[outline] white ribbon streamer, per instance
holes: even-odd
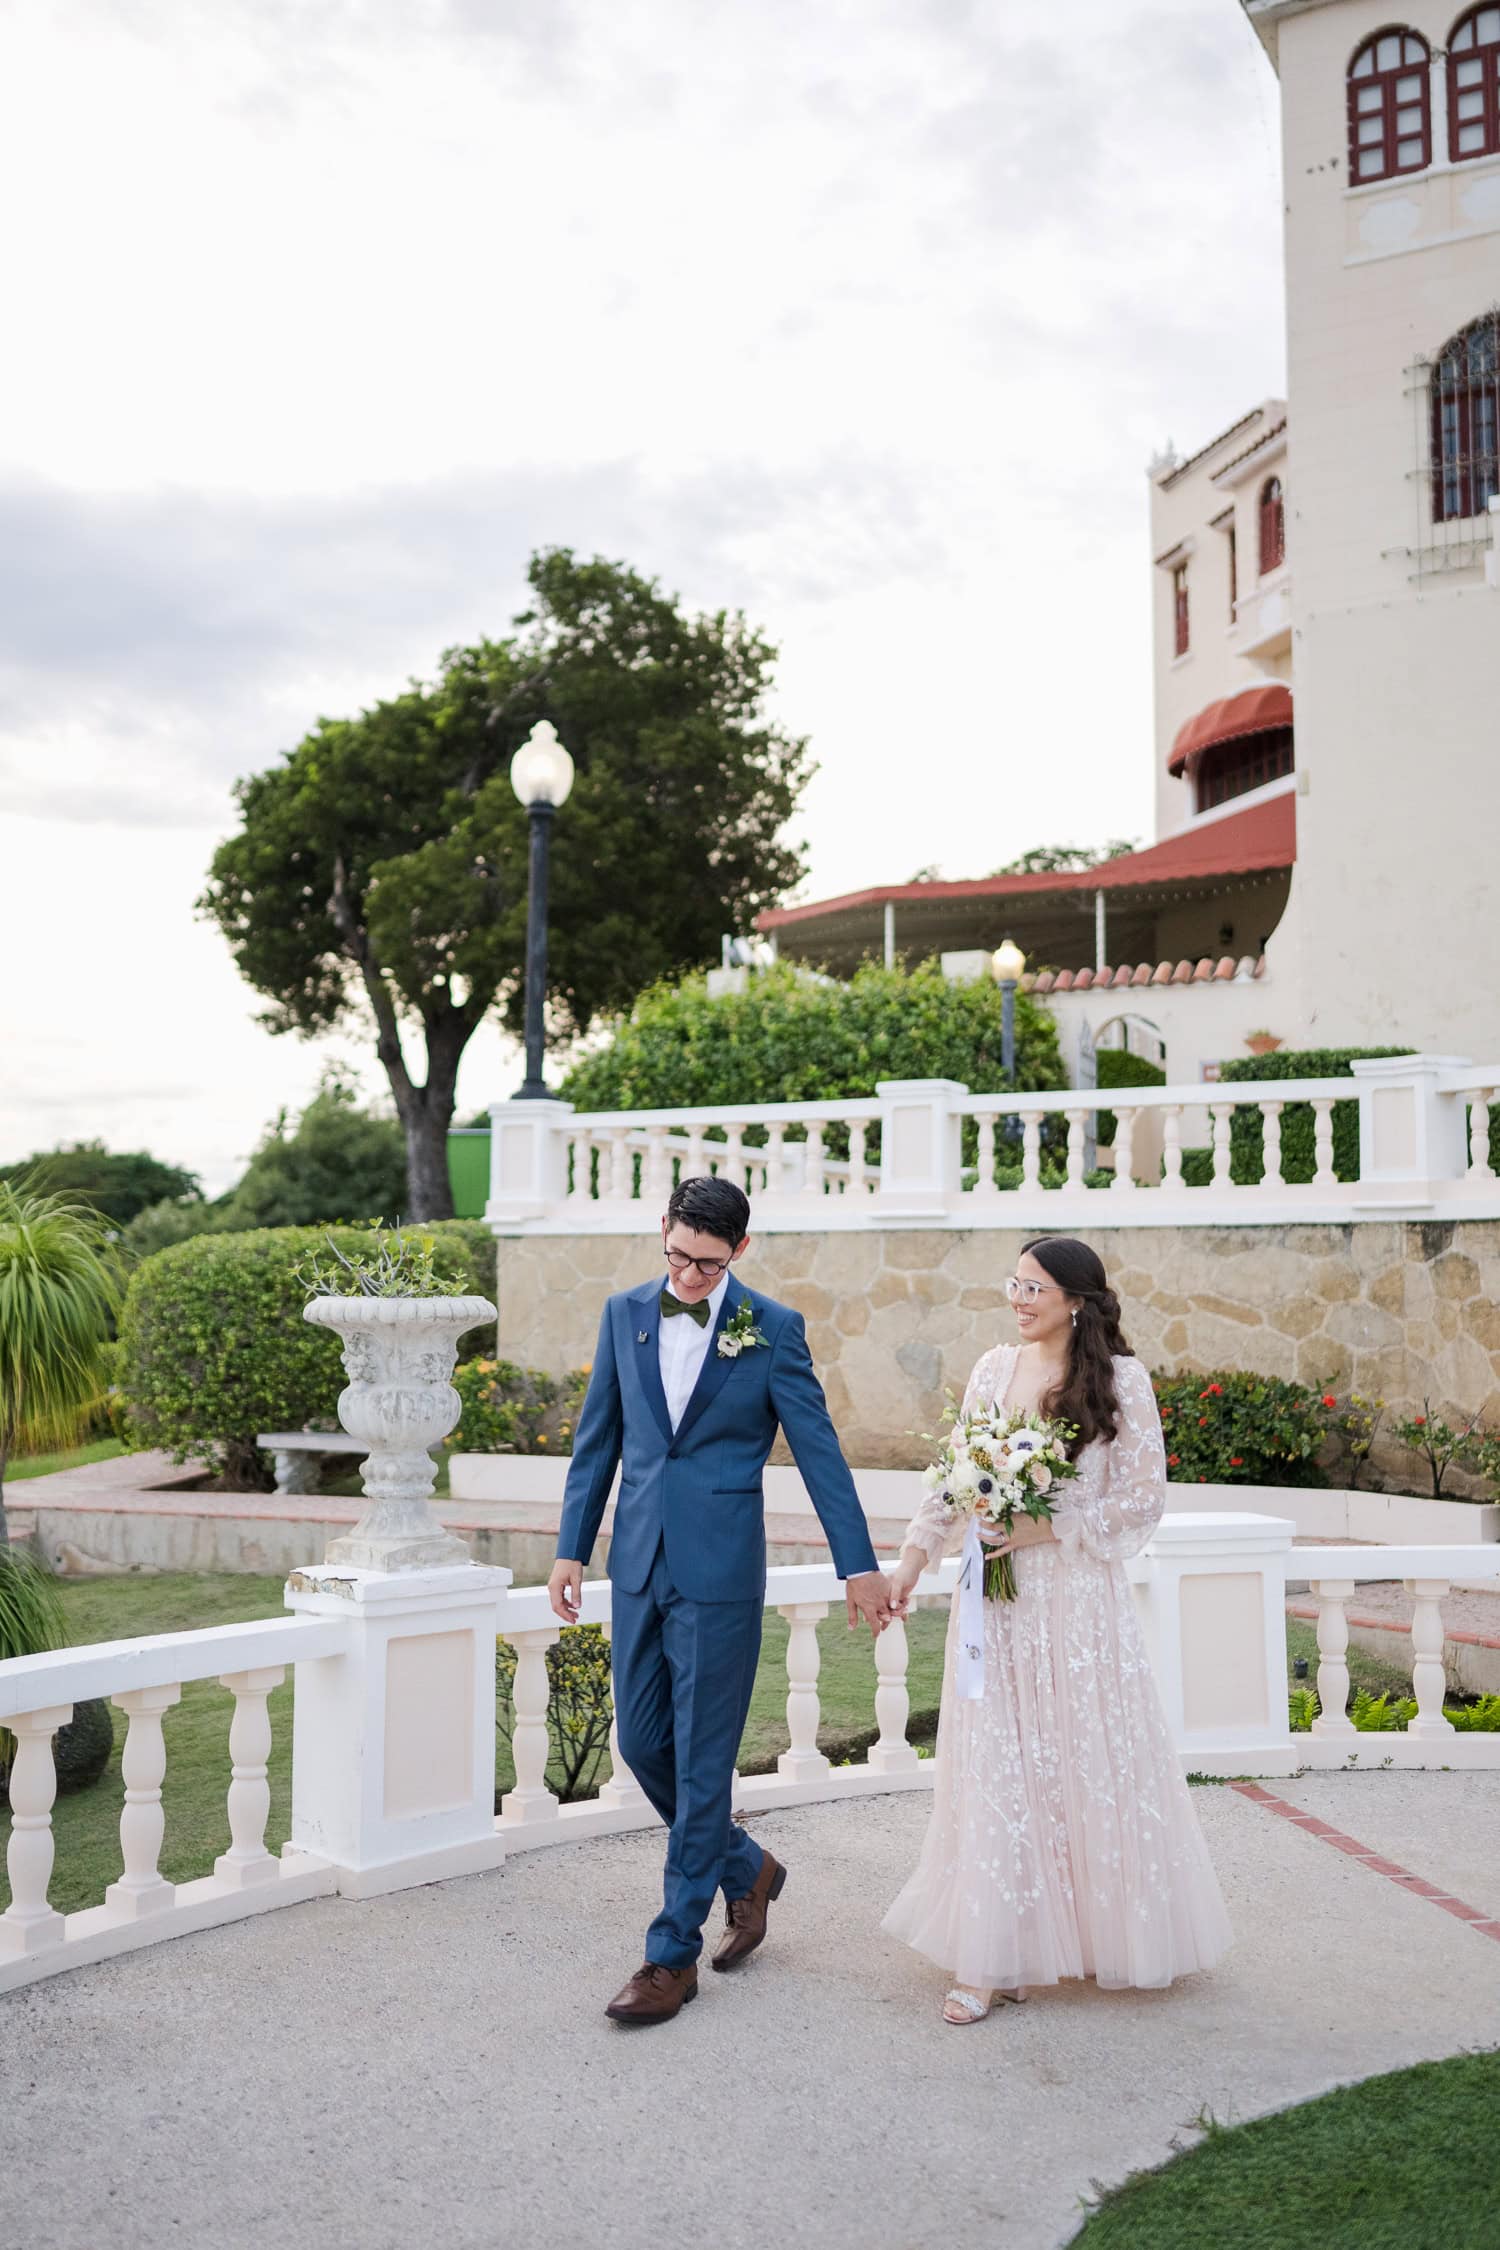
[[[970,1514],[963,1544],[958,1589],[958,1643],[956,1661],[957,1692],[961,1700],[977,1700],[983,1697],[985,1678],[984,1632],[984,1580],[986,1551],[981,1541],[977,1516]]]

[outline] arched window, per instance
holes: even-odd
[[[1259,570],[1262,577],[1279,567],[1285,556],[1285,535],[1283,490],[1279,478],[1271,477],[1262,488],[1259,505]]]
[[[1174,656],[1181,657],[1188,652],[1190,644],[1190,621],[1187,565],[1183,563],[1175,567],[1172,574],[1173,608],[1173,640]]]
[[[1357,51],[1348,73],[1349,176],[1352,184],[1425,169],[1432,161],[1430,52],[1426,42],[1414,32],[1398,28],[1378,32]]]
[[[1455,162],[1500,152],[1500,4],[1476,7],[1458,21],[1449,39],[1448,78],[1450,153]]]
[[[1284,728],[1262,732],[1213,745],[1203,752],[1193,771],[1195,810],[1200,813],[1295,772],[1293,729]]]
[[[1447,343],[1434,365],[1431,378],[1431,468],[1434,521],[1443,522],[1481,515],[1500,488],[1500,309],[1480,317]]]

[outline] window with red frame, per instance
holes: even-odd
[[[1354,184],[1424,169],[1432,162],[1430,52],[1426,42],[1413,32],[1398,27],[1376,34],[1357,51],[1348,72],[1349,177]]]
[[[1263,732],[1212,746],[1201,755],[1194,769],[1195,810],[1200,813],[1294,772],[1293,730],[1288,728]]]
[[[1431,380],[1431,477],[1434,521],[1439,523],[1483,515],[1500,487],[1500,310],[1478,318],[1446,345],[1433,366]]]
[[[1261,492],[1259,510],[1259,569],[1262,576],[1278,568],[1285,558],[1285,529],[1283,492],[1280,480],[1274,477],[1267,481]]]
[[[1180,564],[1172,571],[1174,655],[1180,657],[1188,652],[1190,639],[1189,608],[1187,569],[1186,564]]]
[[[1475,7],[1455,25],[1448,47],[1448,83],[1450,156],[1457,162],[1500,152],[1500,4]]]

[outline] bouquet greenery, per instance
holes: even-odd
[[[1055,1487],[1078,1474],[1067,1450],[1077,1431],[1073,1425],[1032,1412],[1008,1412],[993,1406],[966,1415],[949,1405],[949,1432],[936,1461],[925,1473],[926,1486],[957,1512],[976,1519],[981,1528],[1009,1537],[1019,1514],[1038,1521],[1051,1519]],[[1014,1600],[1016,1587],[1012,1555],[986,1555],[983,1592],[990,1599]]]

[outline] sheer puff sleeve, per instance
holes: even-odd
[[[1083,1463],[1078,1481],[1064,1488],[1065,1497],[1053,1520],[1056,1535],[1071,1560],[1081,1553],[1101,1563],[1123,1562],[1137,1555],[1148,1543],[1164,1511],[1166,1498],[1166,1463],[1159,1411],[1148,1373],[1137,1358],[1117,1357],[1114,1362],[1120,1417],[1114,1442],[1103,1449],[1102,1476]]]
[[[964,1527],[967,1519],[935,1494],[927,1493],[903,1536],[903,1546],[919,1547],[926,1555],[929,1569],[939,1563]],[[1014,1347],[1002,1345],[981,1356],[971,1374],[961,1403],[964,1414],[1003,1391],[1008,1371],[1008,1359]]]

